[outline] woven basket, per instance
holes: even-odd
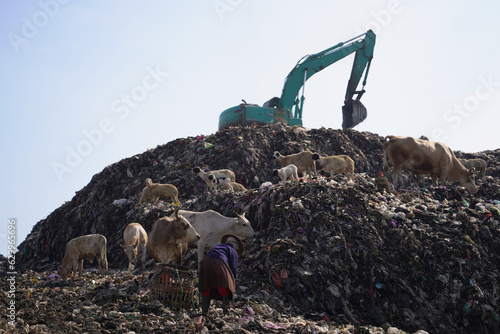
[[[161,263],[156,265],[151,285],[151,298],[160,300],[161,302],[174,308],[183,308],[188,309],[192,307],[194,297],[199,297],[194,293],[197,289],[195,285],[196,281],[196,271],[180,265],[166,264]]]

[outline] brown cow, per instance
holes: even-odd
[[[176,209],[175,214],[171,217],[164,217],[156,220],[149,235],[147,246],[147,252],[156,262],[168,264],[171,263],[182,264],[182,256],[187,250],[188,243],[195,243],[200,239],[200,235],[196,231],[186,219],[178,214],[178,209]]]
[[[433,186],[437,186],[438,177],[444,185],[448,181],[459,181],[470,193],[476,193],[477,190],[474,179],[474,171],[468,169],[463,166],[449,147],[442,143],[408,137],[394,136],[386,136],[384,140],[384,170],[388,170],[387,156],[393,165],[393,180],[395,185],[402,182],[402,169],[406,169],[417,174],[431,174]]]
[[[61,264],[57,270],[59,276],[64,280],[67,276],[70,269],[73,268],[73,279],[78,273],[81,278],[83,265],[83,261],[86,257],[91,262],[95,258],[97,258],[102,276],[108,268],[107,255],[106,257],[107,247],[107,239],[102,234],[91,234],[73,238],[67,243],[64,257]]]
[[[143,267],[145,262],[146,256],[146,247],[148,240],[147,233],[141,225],[137,223],[130,223],[125,229],[123,233],[124,243],[122,247],[129,260],[129,270],[132,271],[135,266],[135,262],[138,252],[140,252],[142,256],[142,262],[141,263]]]

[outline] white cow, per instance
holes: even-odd
[[[255,232],[244,214],[237,217],[226,217],[215,211],[209,210],[202,212],[196,212],[184,210],[179,210],[179,214],[188,220],[200,236],[200,240],[197,242],[198,254],[198,270],[200,270],[200,264],[204,257],[205,251],[210,249],[221,242],[221,238],[226,234],[231,234],[236,236],[242,240],[254,237]]]
[[[129,262],[129,270],[132,271],[135,266],[135,261],[138,253],[141,253],[142,257],[142,266],[144,266],[145,261],[147,252],[146,247],[148,240],[147,232],[145,230],[140,224],[136,223],[130,223],[125,229],[123,233],[124,244],[120,246],[124,249],[124,251],[128,258]]]
[[[106,255],[107,241],[106,237],[100,234],[91,234],[73,238],[67,243],[64,257],[61,264],[57,270],[58,274],[62,279],[66,279],[70,269],[73,268],[73,279],[78,273],[81,278],[83,265],[83,261],[86,257],[92,263],[94,258],[97,258],[102,276],[108,268],[107,256]]]

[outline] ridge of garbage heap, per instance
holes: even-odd
[[[314,130],[276,125],[259,128],[241,127],[220,131],[213,135],[179,139],[109,166],[94,176],[89,184],[45,219],[37,223],[28,237],[18,248],[17,261],[32,269],[55,268],[61,260],[66,242],[75,236],[97,232],[110,236],[120,236],[128,222],[140,222],[148,232],[157,218],[174,212],[171,203],[141,206],[137,204],[146,176],[155,181],[177,185],[183,209],[198,211],[212,209],[230,217],[244,210],[257,233],[255,240],[246,241],[238,276],[239,293],[262,298],[276,297],[283,311],[296,309],[311,316],[326,316],[340,323],[380,325],[390,323],[409,330],[432,328],[434,333],[464,332],[468,328],[476,328],[481,334],[498,327],[499,246],[500,150],[470,154],[456,152],[458,157],[480,157],[488,161],[487,177],[479,180],[480,190],[474,197],[456,185],[431,189],[417,184],[418,179],[410,174],[404,174],[409,186],[392,194],[381,193],[374,182],[382,166],[382,138],[373,134],[351,130],[318,129]],[[273,167],[272,152],[276,150],[288,154],[307,149],[329,155],[344,154],[351,156],[355,162],[355,183],[346,183],[343,176],[300,181],[283,187],[270,177]],[[238,181],[250,190],[244,193],[207,192],[203,182],[190,172],[194,166],[234,169]],[[126,258],[119,247],[121,237],[108,238],[108,260],[111,267],[126,267]],[[188,254],[183,263],[195,267],[194,257]]]

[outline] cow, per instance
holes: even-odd
[[[94,258],[97,258],[99,265],[101,275],[104,275],[106,270],[108,269],[107,254],[107,241],[106,237],[100,234],[91,234],[73,238],[67,243],[65,253],[60,266],[58,266],[57,272],[59,277],[64,280],[66,279],[70,269],[73,268],[73,275],[72,280],[77,274],[82,277],[83,261],[86,257],[92,263]]]
[[[200,236],[186,218],[178,214],[180,213],[178,207],[173,215],[174,216],[160,218],[154,222],[153,226],[148,238],[147,247],[147,251],[149,256],[154,259],[155,263],[163,263],[167,264],[171,263],[180,265],[182,262],[182,256],[187,251],[188,243],[195,244],[200,238]]]
[[[290,164],[294,164],[297,168],[299,173],[303,173],[307,172],[310,178],[315,177],[316,175],[316,167],[315,162],[312,158],[313,154],[311,151],[304,151],[297,153],[284,156],[279,153],[281,152],[275,151],[273,154],[274,158],[280,163],[283,168]]]
[[[393,166],[393,181],[395,185],[402,182],[402,169],[406,169],[416,174],[430,174],[432,178],[432,183],[435,188],[439,177],[441,183],[445,184],[449,181],[458,181],[471,193],[477,193],[474,177],[474,170],[465,168],[449,147],[442,143],[408,137],[396,136],[389,135],[384,138],[384,170],[388,171],[388,164],[387,160],[388,158]]]
[[[350,157],[346,155],[342,155],[328,156],[323,157],[316,153],[312,155],[312,159],[318,162],[322,169],[329,173],[332,178],[335,173],[344,173],[348,180],[349,181],[353,181],[354,177],[354,161]]]
[[[231,234],[236,236],[242,240],[254,237],[255,233],[249,221],[245,218],[245,214],[234,217],[226,217],[215,211],[211,210],[200,212],[196,212],[184,210],[180,210],[179,214],[187,219],[198,233],[200,235],[200,239],[197,244],[198,260],[198,270],[200,270],[201,261],[203,260],[205,252],[220,242],[221,238],[226,234]]]
[[[135,266],[135,261],[138,253],[141,253],[142,257],[141,256],[142,261],[141,263],[143,267],[145,262],[147,250],[146,247],[148,240],[148,236],[146,231],[139,223],[135,223],[128,224],[123,233],[124,244],[120,246],[124,249],[124,251],[127,256],[129,263],[129,270],[132,271]]]

